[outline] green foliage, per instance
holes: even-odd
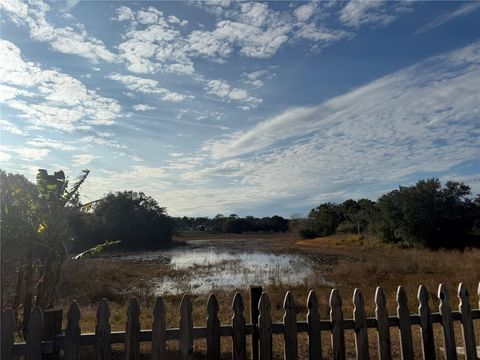
[[[103,240],[122,240],[122,247],[130,249],[143,248],[156,248],[168,245],[171,241],[173,229],[173,221],[167,214],[165,208],[159,206],[156,200],[142,192],[124,191],[122,192],[110,193],[98,203],[94,213],[98,218],[102,230]]]
[[[342,210],[342,206],[337,204],[331,203],[324,203],[313,209],[309,212],[309,217],[312,221],[313,228],[309,229],[315,232],[319,236],[327,236],[335,233],[335,231],[340,223],[344,220],[345,216]]]

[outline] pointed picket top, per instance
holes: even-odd
[[[9,360],[13,360],[13,346],[15,339],[15,316],[13,310],[10,308],[4,311],[1,321],[1,341],[0,345],[1,349],[1,359]]]
[[[241,294],[237,292],[234,297],[232,307],[234,314],[232,317],[232,339],[233,343],[232,350],[232,358],[235,360],[246,360],[247,356],[246,349],[245,327],[244,307],[244,303]]]
[[[434,341],[433,328],[431,318],[431,311],[429,305],[429,295],[426,286],[420,285],[417,293],[417,297],[419,301],[419,305],[418,307],[420,318],[420,323],[422,342],[423,360],[433,360],[436,358]]]
[[[308,310],[307,314],[308,332],[309,359],[322,359],[321,336],[320,324],[319,303],[316,294],[314,290],[310,290],[307,300],[307,306]]]
[[[459,307],[459,311],[462,315],[462,319],[461,323],[462,329],[463,340],[465,352],[465,356],[467,360],[476,360],[477,356],[476,344],[475,339],[475,334],[474,330],[468,291],[466,287],[463,283],[460,283],[458,287]]]
[[[260,352],[259,360],[272,360],[272,321],[270,311],[271,307],[271,303],[269,297],[267,293],[262,293],[259,303],[259,322],[258,320],[259,330]]]
[[[181,315],[180,318],[180,333],[179,337],[180,357],[183,360],[188,360],[192,359],[193,351],[193,324],[192,315],[193,307],[188,295],[184,295],[181,301],[180,308]]]
[[[391,347],[390,332],[388,318],[388,311],[386,305],[386,297],[382,288],[377,286],[375,294],[375,315],[377,322],[377,343],[379,354],[380,360],[391,360]]]
[[[140,357],[140,324],[139,320],[140,310],[140,306],[138,301],[136,297],[131,297],[129,303],[127,310],[127,318],[126,331],[125,356],[126,360],[138,360]]]
[[[362,359],[369,360],[368,336],[368,332],[366,316],[364,309],[364,301],[363,296],[360,289],[356,288],[353,295],[353,300],[354,306],[353,315],[355,323],[355,339],[356,347],[357,359],[361,360]]]
[[[441,316],[444,339],[445,351],[447,360],[457,360],[457,355],[453,324],[453,318],[451,308],[449,301],[449,295],[446,287],[443,283],[439,285],[437,295],[440,302],[439,305],[439,311]]]
[[[296,311],[293,294],[289,290],[285,296],[284,300],[283,307],[285,311],[283,319],[284,327],[284,360],[294,360],[298,359],[297,329],[296,316]]]
[[[110,360],[110,338],[111,334],[110,315],[111,315],[108,302],[106,298],[103,298],[100,302],[98,306],[96,314],[97,322],[95,330],[95,351],[97,360]]]
[[[73,300],[68,310],[67,315],[67,325],[65,331],[64,358],[64,359],[69,360],[77,360],[79,357],[81,330],[79,325],[80,317],[80,309],[78,304],[76,300]]]
[[[164,302],[161,296],[157,298],[154,305],[153,312],[152,335],[152,352],[151,356],[152,360],[166,360],[166,328],[165,313],[166,311]]]
[[[27,349],[26,350],[26,360],[41,360],[42,356],[41,344],[43,332],[44,322],[43,312],[39,307],[35,305],[30,316],[28,326],[28,332],[26,338]]]
[[[127,316],[136,317],[138,317],[140,313],[140,306],[137,298],[135,297],[131,297],[129,301],[129,303],[127,311]]]
[[[218,318],[219,306],[216,296],[213,293],[208,297],[207,308],[208,315],[207,320],[207,360],[220,360],[220,322]]]
[[[408,360],[413,359],[413,346],[411,330],[411,325],[410,312],[408,306],[408,301],[406,293],[402,286],[398,286],[397,291],[396,297],[397,303],[397,315],[399,319],[399,329],[401,345],[401,354],[403,360]]]
[[[333,358],[336,360],[345,360],[346,356],[345,349],[345,342],[343,322],[342,301],[338,290],[334,288],[331,292],[329,301],[331,310],[330,311],[330,318],[332,325],[331,336],[332,340]]]

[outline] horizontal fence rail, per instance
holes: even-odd
[[[284,360],[298,360],[298,333],[306,333],[308,337],[308,349],[309,359],[322,359],[327,345],[321,342],[321,332],[328,332],[331,336],[331,350],[333,359],[342,360],[346,359],[345,330],[354,330],[356,359],[370,359],[368,329],[376,329],[378,357],[383,360],[389,360],[392,356],[390,329],[395,327],[399,332],[401,357],[405,360],[414,359],[412,325],[419,326],[423,359],[436,359],[433,331],[433,324],[440,324],[443,331],[441,343],[447,360],[455,360],[460,349],[467,360],[476,360],[480,355],[475,341],[474,320],[480,319],[480,299],[476,310],[470,308],[469,292],[463,284],[459,285],[457,295],[459,299],[458,312],[451,309],[447,288],[440,283],[437,295],[439,302],[438,312],[431,312],[429,304],[428,290],[422,284],[417,291],[418,313],[410,313],[406,293],[400,285],[396,294],[397,311],[395,315],[389,315],[386,306],[387,300],[382,288],[378,287],[375,294],[375,317],[367,317],[364,310],[364,299],[360,289],[355,289],[353,296],[353,317],[345,319],[339,290],[332,290],[329,297],[330,319],[321,319],[319,311],[319,302],[314,291],[310,291],[307,301],[308,312],[305,321],[298,321],[295,303],[292,293],[287,292],[284,299],[284,313],[283,322],[272,322],[269,296],[258,287],[252,287],[250,297],[250,323],[246,323],[244,315],[245,305],[239,292],[234,297],[232,305],[233,314],[231,324],[222,326],[218,318],[219,306],[216,296],[211,294],[207,303],[207,318],[205,327],[194,327],[192,319],[192,302],[187,295],[183,296],[180,306],[179,328],[166,328],[166,307],[162,298],[157,297],[153,310],[153,321],[151,330],[141,330],[139,320],[140,306],[136,298],[131,298],[128,305],[125,331],[111,331],[109,306],[105,298],[99,303],[95,333],[81,333],[80,325],[81,311],[77,302],[73,301],[67,313],[67,324],[65,330],[45,341],[45,324],[44,312],[38,307],[34,306],[29,321],[26,342],[15,342],[15,319],[13,311],[8,309],[3,313],[1,327],[1,359],[10,360],[19,355],[24,355],[27,360],[39,360],[47,354],[51,360],[57,358],[61,349],[65,360],[78,360],[82,346],[95,346],[95,360],[109,360],[112,344],[125,344],[125,360],[136,360],[140,358],[140,342],[151,342],[151,360],[166,360],[166,341],[178,340],[178,352],[180,359],[193,359],[193,340],[206,339],[207,360],[220,360],[221,337],[231,338],[233,360],[247,360],[247,335],[251,338],[251,359],[272,360],[272,334],[284,335]],[[455,344],[454,322],[460,323],[462,331],[462,344]],[[480,297],[480,283],[477,291]]]

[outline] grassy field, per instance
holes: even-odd
[[[374,316],[374,293],[377,286],[383,287],[387,296],[390,314],[396,313],[395,294],[398,285],[403,285],[409,297],[410,310],[415,313],[417,306],[416,295],[419,284],[426,285],[432,298],[431,307],[434,312],[437,308],[436,291],[439,283],[445,283],[449,290],[453,309],[457,308],[456,288],[459,282],[465,283],[470,291],[473,307],[478,308],[477,288],[480,277],[480,250],[450,251],[433,251],[425,249],[405,249],[379,244],[374,238],[343,235],[299,241],[289,234],[262,236],[254,234],[233,236],[192,233],[177,237],[177,241],[197,239],[214,239],[221,247],[246,248],[276,253],[300,254],[321,261],[320,270],[339,290],[342,297],[345,318],[352,318],[352,296],[354,288],[360,288],[364,295],[367,315]],[[173,271],[170,267],[154,262],[124,262],[104,258],[67,263],[59,288],[59,306],[66,310],[72,298],[78,300],[82,311],[81,326],[83,332],[94,332],[96,305],[101,298],[107,298],[110,302],[112,330],[124,330],[128,298],[133,294],[139,299],[142,309],[140,318],[143,329],[151,328],[152,318],[151,309],[155,299],[148,279],[154,277],[168,276],[180,279],[196,275],[192,272]],[[323,318],[329,318],[328,298],[332,287],[311,279],[303,284],[288,287],[272,284],[263,288],[269,293],[272,304],[272,316],[274,321],[283,321],[283,298],[287,290],[292,291],[297,307],[297,319],[304,320],[307,312],[306,301],[309,289],[315,290],[320,301],[320,313]],[[248,305],[248,289],[216,291],[220,306],[220,322],[227,325],[231,320],[231,302],[236,291],[241,292]],[[194,326],[206,326],[206,305],[208,294],[191,295],[194,308],[193,314]],[[167,327],[178,327],[181,295],[165,295],[167,310]],[[283,358],[283,341],[280,336],[274,336],[275,358]],[[308,350],[306,336],[299,334],[299,346],[300,358],[306,358]],[[346,337],[348,358],[354,357],[354,334],[351,330]],[[195,341],[195,357],[204,358],[205,341]],[[222,346],[223,358],[230,358],[231,339],[225,339]],[[395,356],[399,356],[398,334],[392,329],[392,344]],[[376,336],[372,329],[370,335],[371,354],[376,354]],[[418,330],[414,330],[416,355],[421,356]],[[91,358],[93,349],[85,348],[82,358]],[[142,344],[143,357],[148,358],[149,344]],[[170,342],[171,357],[175,358],[176,342]],[[121,358],[122,347],[116,345],[114,357]],[[324,333],[323,344],[330,344],[329,334]],[[457,332],[457,344],[461,344],[461,332],[458,327]],[[438,340],[441,333],[441,327],[435,326]],[[480,328],[477,320],[477,338],[480,339]],[[189,251],[188,245],[183,251]],[[444,344],[438,343],[437,348]]]

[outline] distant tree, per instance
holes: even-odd
[[[351,223],[352,227],[348,228],[348,224],[342,223],[344,229],[353,229],[359,236],[363,230],[367,228],[368,225],[372,223],[374,217],[375,211],[375,204],[373,201],[366,199],[361,199],[357,201],[351,199],[344,201],[341,205],[343,216],[347,223]]]
[[[124,191],[122,192],[110,193],[106,196],[102,200],[95,209],[95,213],[98,217],[102,227],[104,240],[122,240],[121,246],[128,249],[145,248],[145,247],[156,248],[164,246],[170,243],[172,239],[173,224],[173,220],[168,216],[164,207],[160,207],[156,200],[142,192]]]
[[[474,223],[474,204],[470,198],[470,189],[466,184],[455,182],[447,182],[443,189],[438,179],[420,180],[416,185],[407,187],[400,187],[380,197],[377,204],[377,231],[383,240],[389,242],[404,242],[412,244],[421,244],[430,248],[449,247],[460,248],[470,243],[472,230]]]
[[[330,202],[319,205],[318,207],[311,210],[308,217],[311,219],[311,223],[313,226],[312,230],[319,236],[327,236],[335,233],[335,231],[339,225],[344,219],[343,213],[341,205],[335,204]]]

